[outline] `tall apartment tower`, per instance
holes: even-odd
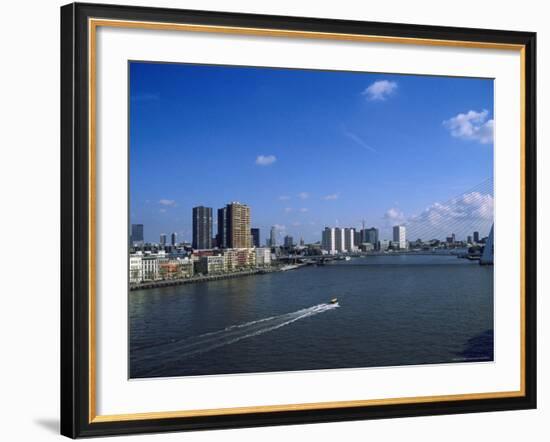
[[[250,215],[250,207],[244,204],[237,202],[232,202],[226,206],[227,212],[227,246],[230,248],[252,248],[251,234],[251,230],[250,226],[251,222]]]
[[[399,225],[397,225],[393,227],[393,242],[398,244],[400,249],[406,249],[406,230],[405,226]]]
[[[143,224],[132,224],[131,227],[131,243],[132,245],[139,244],[143,244],[144,240],[144,228]]]
[[[345,229],[337,227],[335,229],[335,247],[338,252],[344,252],[346,251],[345,244]]]
[[[167,237],[165,233],[161,233],[160,238],[160,239],[159,243],[161,247],[165,247],[166,245],[166,243]]]
[[[352,252],[355,248],[355,229],[353,228],[345,228],[344,231],[344,249],[348,252]]]
[[[172,234],[171,232],[171,246],[175,246],[177,242],[177,233],[173,232]]]
[[[271,247],[275,247],[277,244],[276,238],[277,234],[277,231],[275,226],[272,226],[270,232],[270,237],[269,244]]]
[[[255,247],[260,247],[260,229],[258,228],[252,228],[250,232],[251,232],[252,238],[252,245]]]
[[[193,207],[193,238],[192,245],[194,249],[208,249],[212,248],[212,208],[201,206]]]
[[[286,235],[284,239],[284,247],[288,249],[293,247],[294,243],[293,238],[292,236]]]
[[[335,236],[335,228],[326,227],[325,228],[322,233],[322,249],[332,254],[335,253],[336,249]]]
[[[227,207],[224,207],[217,210],[217,233],[216,237],[217,247],[222,248],[228,248],[228,234],[227,229],[228,225],[227,216]]]

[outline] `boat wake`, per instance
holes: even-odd
[[[287,326],[297,321],[329,311],[339,307],[338,303],[324,303],[293,312],[265,318],[227,327],[221,330],[203,334],[193,337],[147,346],[132,348],[131,358],[140,364],[146,360],[167,362],[175,360],[179,360],[207,352],[225,346]],[[144,374],[151,377],[160,367],[148,371]]]

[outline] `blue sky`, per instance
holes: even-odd
[[[425,212],[432,221],[434,210],[443,213],[440,206],[452,201],[453,211],[444,212],[459,217],[455,208],[492,219],[492,194],[483,187],[471,198],[461,197],[493,175],[493,80],[324,71],[131,62],[130,68],[130,223],[144,223],[146,241],[157,241],[160,233],[177,232],[179,240],[191,240],[191,208],[199,204],[218,209],[231,201],[240,201],[251,206],[252,227],[260,227],[263,243],[271,225],[278,225],[282,235],[287,233],[307,241],[317,241],[324,226],[360,226],[363,218],[367,225],[379,227],[383,238],[389,238],[391,224],[410,222]]]

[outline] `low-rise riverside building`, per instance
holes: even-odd
[[[171,280],[176,279],[187,278],[193,276],[193,265],[192,261],[187,258],[181,259],[177,258],[175,259],[169,259],[159,262],[159,278],[162,280]]]
[[[205,275],[210,274],[217,274],[224,273],[227,269],[226,261],[226,257],[222,255],[218,255],[214,256],[203,256],[198,259],[195,263],[195,273],[200,273]]]
[[[156,255],[146,254],[142,257],[142,281],[155,281],[159,279],[159,259]]]
[[[234,271],[248,268],[256,266],[256,254],[255,249],[251,248],[241,248],[239,249],[225,249],[223,252],[223,256],[225,256],[227,269],[229,271]]]
[[[256,259],[256,266],[260,267],[264,267],[272,265],[271,264],[271,249],[269,248],[257,248],[255,249]]]
[[[143,255],[140,251],[138,253],[130,255],[129,264],[129,280],[131,284],[136,284],[141,282],[143,278],[142,265],[142,259]]]

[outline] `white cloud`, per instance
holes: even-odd
[[[165,199],[160,199],[158,203],[164,206],[174,207],[176,205],[176,201],[175,200]]]
[[[258,165],[263,166],[267,166],[273,164],[277,160],[275,156],[273,155],[259,155],[256,159],[255,163]]]
[[[390,95],[394,94],[394,93],[398,86],[396,82],[392,81],[384,80],[378,80],[373,83],[362,92],[362,95],[366,96],[368,100],[375,101],[383,101],[387,99]]]
[[[282,201],[286,201],[291,199],[291,197],[287,195],[282,195],[277,198]]]
[[[336,200],[338,199],[340,194],[338,193],[332,193],[334,194],[330,194],[323,197],[324,200]]]
[[[294,210],[290,207],[285,207],[287,208],[284,208],[285,213],[289,213],[293,211]]]
[[[305,213],[309,211],[309,209],[304,207],[303,207],[298,210],[302,213]]]
[[[489,144],[493,142],[493,133],[494,119],[488,119],[489,113],[486,109],[479,112],[471,110],[466,113],[461,113],[447,120],[443,121],[443,126],[449,130],[452,136],[458,138],[466,140],[474,140],[479,142],[482,144]]]
[[[286,226],[284,225],[279,224],[275,224],[272,226],[276,228],[275,229],[279,231],[283,231],[286,230]]]
[[[297,196],[301,199],[305,199],[309,198],[309,193],[307,192],[300,192]]]
[[[384,219],[391,225],[402,224],[405,220],[405,216],[403,212],[396,208],[389,208],[384,215]]]

